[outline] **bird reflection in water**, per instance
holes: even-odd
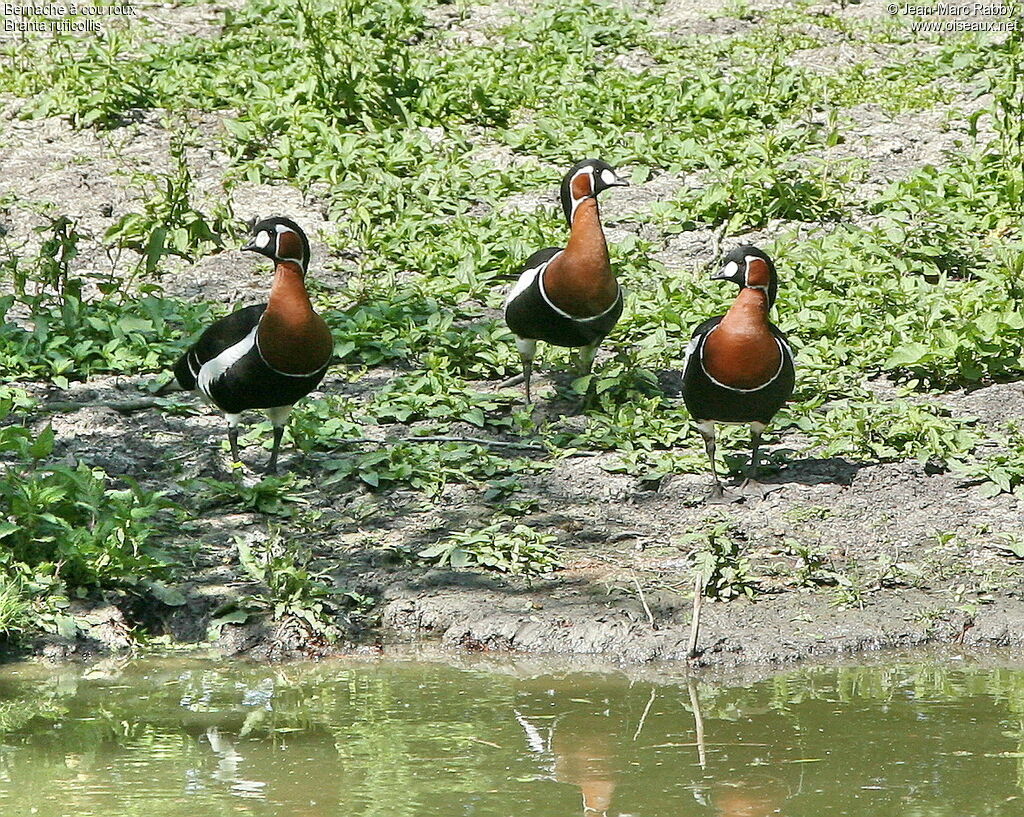
[[[716,817],[768,817],[782,813],[781,807],[787,796],[786,790],[775,780],[745,778],[733,781],[716,781],[711,790],[710,797]]]
[[[242,798],[276,802],[286,809],[288,817],[332,817],[339,813],[339,805],[329,787],[311,787],[305,761],[288,761],[280,757],[258,754],[251,758],[244,757],[238,750],[234,741],[217,727],[209,727],[206,731],[206,739],[218,760],[217,767],[210,776],[215,780],[230,787],[232,795]],[[273,784],[250,778],[265,775]]]
[[[610,692],[607,696],[593,693],[585,699],[575,696],[587,685],[548,678],[535,680],[530,684],[531,704],[512,710],[531,753],[544,768],[543,778],[577,787],[582,796],[582,817],[614,817],[627,814],[639,817],[640,813],[632,810],[638,804],[621,801],[643,783],[625,771],[634,767],[638,747],[642,746],[649,716],[657,717],[656,687],[645,704],[640,696]],[[693,792],[698,810],[682,812],[697,817],[766,817],[779,814],[789,795],[787,785],[755,769],[715,770],[716,744],[707,744],[697,685],[689,684],[695,743],[677,745],[682,753],[693,752],[692,766],[681,756],[678,774],[685,774],[688,767],[694,769]],[[538,711],[536,682],[547,680],[544,695],[551,703]],[[674,786],[685,782],[677,775],[673,775]],[[641,799],[650,803],[649,791]],[[640,778],[644,770],[636,769]],[[652,735],[650,740],[663,740]],[[616,794],[621,802],[613,802]]]
[[[596,696],[594,700],[570,699],[559,703],[557,715],[527,715],[516,709],[514,714],[525,735],[528,747],[547,768],[546,777],[557,782],[578,787],[582,797],[582,814],[586,817],[605,817],[609,812],[618,781],[616,736],[624,730],[626,724],[610,709],[608,701]]]

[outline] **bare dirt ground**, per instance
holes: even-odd
[[[762,501],[711,509],[702,502],[708,483],[706,475],[673,474],[653,484],[605,470],[615,454],[570,457],[526,481],[539,509],[524,519],[557,535],[567,566],[545,578],[529,580],[427,567],[394,558],[478,522],[484,510],[477,489],[453,485],[433,502],[406,490],[379,495],[364,489],[318,490],[318,458],[288,451],[282,464],[311,479],[301,493],[305,507],[322,512],[327,533],[315,548],[318,565],[329,565],[338,585],[378,598],[373,628],[361,634],[362,643],[378,644],[425,637],[457,649],[605,655],[617,662],[685,659],[690,625],[691,547],[680,536],[730,520],[761,582],[756,599],[705,603],[698,663],[717,666],[778,662],[932,643],[1014,647],[1024,645],[1024,595],[1019,564],[991,545],[993,533],[1019,531],[1024,502],[1008,494],[986,499],[977,487],[914,462],[884,464],[797,457],[770,479],[778,488]],[[167,133],[154,113],[107,134],[75,130],[59,118],[20,122],[16,100],[8,100],[0,118],[0,186],[26,200],[45,202],[59,189],[61,207],[97,236],[139,199],[125,176],[130,169],[167,162]],[[27,385],[44,407],[32,421],[38,430],[50,421],[57,435],[57,453],[136,478],[149,488],[166,488],[169,460],[184,477],[223,476],[222,419],[201,409],[186,415],[118,411],[108,405],[137,397],[147,378],[109,378],[73,383],[66,392],[42,382]],[[269,536],[265,517],[211,507],[186,525],[182,534],[200,543],[191,580],[181,585],[189,604],[141,616],[185,642],[204,638],[211,611],[254,588],[238,567],[234,540],[240,536],[258,540]],[[864,160],[866,192],[927,162],[938,162],[964,129],[964,107],[889,118],[870,105],[847,110],[846,140],[836,150]],[[162,276],[168,295],[243,304],[261,300],[269,282],[259,260],[229,250]],[[344,279],[336,265],[324,266],[328,233],[320,203],[287,186],[240,184],[231,192],[235,214],[243,218],[285,211],[306,227],[313,242],[314,274],[328,287]],[[1024,419],[1024,383],[1009,383],[936,398],[955,415],[1000,424]],[[759,0],[744,19],[717,15],[712,4],[669,2],[658,20],[666,36],[691,32],[723,37],[756,24],[758,8],[774,6],[776,0]],[[299,630],[254,624],[226,628],[219,644],[227,651],[275,656],[323,651]],[[611,241],[643,230],[630,216],[696,178],[657,177],[607,202],[604,212]],[[227,158],[219,147],[220,127],[215,117],[199,117],[190,162],[203,196],[223,197]],[[672,270],[694,270],[711,259],[710,231],[675,235],[657,255]],[[802,586],[792,580],[800,546],[826,552],[830,571],[850,578],[851,588]],[[123,646],[127,612],[114,604],[93,610],[95,642],[76,649]],[[321,389],[367,397],[394,373],[377,368],[355,383],[335,371]],[[488,7],[462,20],[438,12],[437,23],[480,38],[498,10]],[[9,213],[5,225],[11,241],[33,241],[31,211]],[[812,65],[844,59],[859,46],[849,42],[803,57]],[[97,241],[79,261],[100,270],[111,263]],[[551,189],[506,206],[551,206]],[[881,3],[851,3],[845,14],[880,14]],[[744,239],[770,240],[791,225],[775,224]],[[49,401],[88,404],[73,411],[46,412]],[[267,451],[251,446],[243,456],[250,465],[263,463]],[[45,648],[53,656],[73,652],[76,646],[54,642]],[[774,447],[799,448],[791,436],[775,440]],[[498,150],[494,163],[511,161]],[[500,13],[519,13],[519,3]]]

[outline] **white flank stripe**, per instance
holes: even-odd
[[[682,369],[685,373],[690,358],[699,345],[702,338],[701,337],[697,337],[691,339],[685,351]]]
[[[209,396],[212,383],[220,379],[243,357],[253,348],[256,342],[257,325],[240,341],[224,350],[218,355],[205,363],[200,370],[197,379],[197,388],[205,394]]]
[[[200,369],[197,356],[194,350],[189,350],[186,356],[186,363],[191,374],[194,380],[198,377],[198,373]]]
[[[538,266],[524,270],[521,274],[515,285],[513,286],[505,300],[506,307],[517,297],[530,287],[539,274],[561,253],[561,251],[543,263]]]

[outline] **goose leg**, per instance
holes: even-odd
[[[232,463],[236,464],[241,462],[238,444],[238,428],[241,418],[241,414],[234,414],[226,413],[225,417],[228,423],[228,438],[230,449]]]
[[[578,354],[578,376],[585,376],[591,373],[593,363],[601,343],[601,338],[591,344],[581,347]]]
[[[741,490],[763,498],[772,490],[777,489],[778,486],[767,486],[757,480],[760,463],[760,447],[762,436],[766,428],[766,424],[753,421],[750,425],[751,439],[751,458],[747,477],[740,486]]]
[[[754,422],[750,424],[751,444],[750,478],[755,479],[758,475],[760,447],[761,441],[766,425],[758,422]]]
[[[589,375],[592,371],[593,363],[601,343],[601,339],[598,340],[586,346],[580,348],[578,355],[578,365],[577,376],[581,377]],[[582,400],[578,410],[582,412],[590,408],[596,396],[596,387],[593,381],[588,385],[587,391]]]
[[[277,472],[278,457],[281,443],[291,410],[292,410],[292,405],[267,409],[267,414],[272,423],[273,429],[273,444],[270,459],[266,467],[265,473],[271,475]]]
[[[528,339],[516,338],[516,345],[519,352],[523,368],[523,377],[525,385],[525,401],[526,405],[531,405],[531,380],[533,361],[536,351],[536,341]]]
[[[711,504],[720,504],[734,501],[725,494],[718,474],[715,460],[716,448],[716,434],[714,421],[697,422],[697,428],[703,439],[710,466],[713,479],[713,483],[711,491],[706,501]]]

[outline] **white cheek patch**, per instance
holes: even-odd
[[[722,277],[730,277],[736,274],[739,268],[737,263],[735,261],[731,261],[723,267],[721,272]]]
[[[270,242],[270,234],[266,231],[262,231],[255,237],[254,245],[261,249],[266,248]]]
[[[604,169],[601,174],[601,178],[605,185],[615,185],[618,181],[618,179],[614,173],[610,170]]]

